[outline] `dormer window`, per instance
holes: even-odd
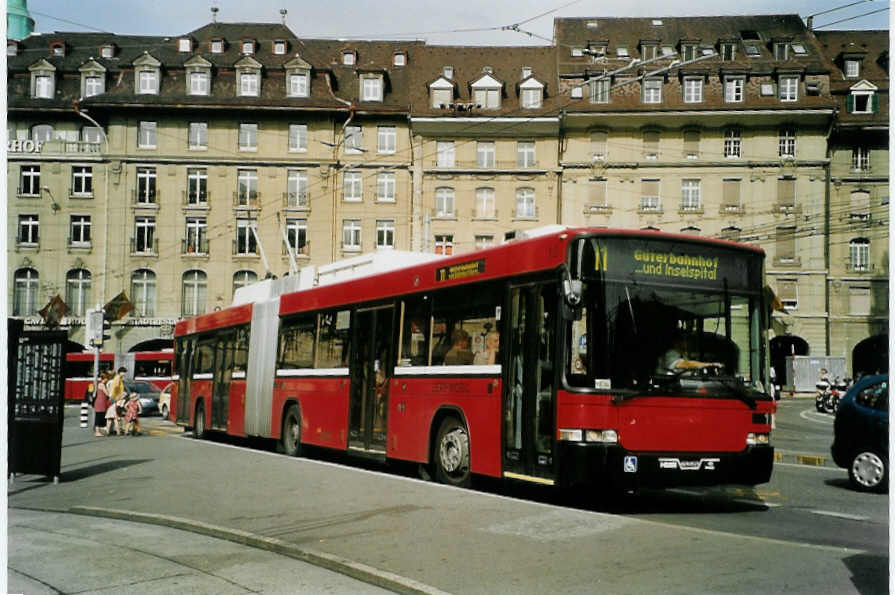
[[[289,75],[288,79],[289,79],[288,95],[291,97],[308,97],[309,91],[309,85],[308,83],[309,77],[308,73],[302,72],[297,72]]]
[[[354,51],[349,51],[342,52],[342,64],[347,66],[356,64],[356,56]]]
[[[444,66],[443,69],[443,76],[448,79],[453,79],[454,74],[454,70],[452,66]]]
[[[878,103],[879,99],[876,92],[879,88],[865,80],[851,86],[850,93],[846,98],[846,105],[848,113],[857,114],[871,114],[878,112]]]
[[[100,54],[102,58],[110,59],[114,57],[116,52],[116,46],[112,44],[107,44],[100,47]]]
[[[310,85],[311,65],[305,61],[298,55],[284,65],[286,72],[286,92],[288,97],[308,97],[310,94]]]
[[[138,72],[138,87],[137,94],[158,94],[159,87],[158,80],[158,73],[155,71],[144,70]]]
[[[629,53],[628,48],[623,46],[620,46],[616,48],[616,53],[618,57],[629,57]]]
[[[757,44],[747,43],[749,44],[744,44],[744,51],[746,55],[751,58],[759,57],[761,53],[759,48]]]
[[[481,108],[486,109],[499,109],[501,106],[501,94],[502,84],[490,74],[486,74],[472,84],[474,102]]]
[[[210,82],[210,77],[208,72],[204,71],[195,71],[189,73],[189,95],[196,95],[205,96],[209,94]]]
[[[237,96],[244,97],[256,97],[260,96],[261,73],[261,64],[252,57],[246,56],[237,62],[235,66],[237,79]]]
[[[34,76],[34,90],[32,96],[35,98],[39,98],[52,99],[54,95],[54,75],[46,73],[42,73]]]
[[[736,45],[732,42],[723,42],[719,44],[719,48],[720,56],[722,61],[731,61],[735,60],[735,49]]]
[[[542,107],[544,85],[533,78],[529,78],[520,85],[520,89],[522,108],[527,109],[535,109]]]
[[[211,53],[215,54],[219,54],[224,52],[224,40],[220,38],[215,38],[210,41],[210,49]]]
[[[695,43],[681,43],[681,54],[684,61],[691,61],[697,58],[698,54],[698,45]]]
[[[393,56],[393,65],[397,67],[404,67],[407,63],[407,57],[406,53],[402,52],[396,52]]]
[[[189,38],[182,38],[178,40],[178,51],[182,53],[190,53],[192,50],[192,40]]]
[[[521,78],[524,79],[528,78],[532,75],[532,71],[531,67],[525,66],[523,66],[521,72]]]
[[[146,51],[143,55],[134,60],[135,94],[158,94],[160,86],[160,71],[161,63]]]
[[[81,97],[86,98],[99,95],[105,92],[105,77],[106,69],[100,64],[93,60],[91,60],[79,68],[81,75]]]
[[[805,48],[804,44],[800,43],[791,43],[790,47],[793,53],[797,56],[803,56],[807,54],[806,48]]]
[[[56,40],[50,43],[50,51],[51,55],[56,56],[65,56],[65,42]]]
[[[641,56],[643,60],[653,59],[657,57],[658,49],[658,45],[654,43],[641,43]]]
[[[273,43],[273,53],[276,55],[285,55],[287,51],[287,42],[284,40],[275,40]]]
[[[440,77],[439,79],[429,85],[431,104],[432,107],[437,109],[443,106],[447,106],[453,103],[454,85],[444,77]]]
[[[206,96],[210,94],[211,71],[211,63],[200,56],[194,56],[185,62],[186,74],[186,91],[188,95],[199,96]]]
[[[255,53],[255,44],[254,40],[241,40],[241,53],[244,55],[251,55]]]
[[[371,75],[367,74],[360,77],[361,89],[361,101],[377,101],[381,102],[383,99],[383,79],[381,75]]]
[[[846,59],[844,63],[845,65],[845,74],[846,78],[858,78],[860,75],[860,71],[861,61],[856,59]]]
[[[773,44],[775,60],[786,61],[789,57],[789,50],[790,46],[788,42],[778,42]]]

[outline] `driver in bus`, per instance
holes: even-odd
[[[688,338],[686,334],[682,332],[677,332],[674,337],[674,343],[661,357],[656,371],[661,374],[675,373],[680,371],[689,370],[697,370],[707,368],[721,368],[723,364],[716,362],[704,362],[692,359],[688,356]]]

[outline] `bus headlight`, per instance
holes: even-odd
[[[583,433],[581,429],[559,429],[559,440],[566,441],[578,442],[582,441],[582,437]]]
[[[614,444],[618,442],[618,436],[617,431],[609,429],[610,430],[586,430],[585,439],[588,442],[592,442],[609,443]]]
[[[751,432],[747,434],[746,441],[746,445],[766,445],[770,442],[769,438],[769,434],[763,433],[751,433]]]

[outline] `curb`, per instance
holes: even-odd
[[[831,458],[826,456],[812,453],[799,453],[775,450],[774,459],[774,463],[784,463],[802,465],[806,466],[821,467],[837,469],[839,468]]]
[[[428,595],[447,595],[447,593],[428,585],[331,554],[304,549],[283,540],[265,537],[244,531],[222,527],[188,519],[164,515],[82,506],[74,506],[63,512],[87,516],[108,518],[163,526],[183,530],[264,550],[286,556],[398,593]]]

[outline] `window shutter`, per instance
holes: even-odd
[[[795,257],[795,236],[794,238],[795,229],[787,227],[778,227],[776,230],[776,257],[778,261],[793,261]]]
[[[848,95],[846,99],[846,104],[847,112],[849,113],[853,113],[855,108],[855,99],[854,95]]]
[[[795,203],[795,179],[791,178],[783,178],[778,180],[778,188],[777,190],[778,198],[777,202],[779,207],[793,207]]]
[[[589,187],[589,203],[593,205],[598,205],[602,206],[607,204],[607,196],[606,192],[607,188],[607,182],[605,178],[602,179],[598,178],[590,180]]]
[[[722,207],[727,208],[737,208],[740,204],[740,179],[725,179],[723,182]]]
[[[683,146],[683,157],[698,156],[698,148],[700,135],[699,131],[693,130],[684,131]]]
[[[875,94],[871,96],[871,112],[873,113],[877,113],[879,108],[879,98],[877,94]]]

